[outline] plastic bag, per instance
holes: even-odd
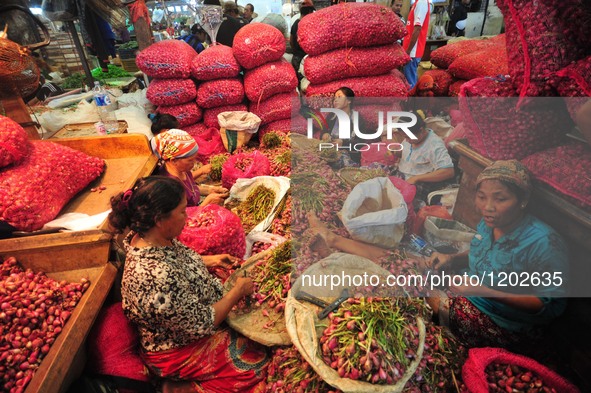
[[[223,112],[218,115],[218,120],[220,127],[220,134],[225,148],[230,153],[248,143],[254,134],[257,133],[261,120],[258,116],[250,112],[242,111],[236,111],[234,112]]]
[[[438,205],[431,206],[425,206],[421,208],[418,212],[412,227],[410,229],[411,232],[416,235],[421,236],[423,235],[424,228],[424,224],[427,216],[432,216],[446,219],[451,220],[453,219],[449,213],[446,207]]]
[[[277,208],[288,191],[290,187],[290,183],[289,178],[285,177],[263,176],[259,176],[249,179],[238,179],[232,187],[230,191],[230,196],[225,203],[230,203],[235,200],[241,201],[246,199],[252,190],[261,185],[270,189],[275,193],[275,197],[272,210],[270,214],[253,228],[250,233],[266,231],[270,227],[277,212]]]
[[[359,184],[353,189],[345,201],[341,213],[342,222],[354,239],[389,249],[395,249],[404,235],[404,225],[408,212],[406,204],[401,193],[386,176],[381,178],[375,178]]]
[[[269,243],[271,244],[271,247],[275,247],[280,244],[281,244],[287,240],[285,237],[267,232],[255,231],[251,231],[246,238],[246,251],[243,259],[247,259],[252,256],[252,251],[254,243],[258,242]]]

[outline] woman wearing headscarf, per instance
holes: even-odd
[[[195,206],[199,205],[204,206],[210,204],[221,204],[228,195],[228,190],[220,186],[207,186],[207,190],[202,186],[197,185],[194,179],[208,173],[211,169],[211,165],[205,165],[194,171],[192,170],[197,160],[197,155],[199,147],[194,138],[184,131],[177,129],[171,129],[155,136],[150,142],[152,150],[159,160],[160,164],[158,174],[163,176],[176,178],[183,184],[186,194],[188,206]],[[200,204],[202,191],[208,191],[208,194]]]
[[[125,264],[121,284],[123,312],[137,326],[141,347],[140,354],[152,373],[166,379],[162,392],[217,392],[258,393],[264,391],[264,382],[269,358],[265,348],[235,332],[223,323],[233,306],[253,292],[252,279],[245,277],[238,277],[233,287],[225,293],[220,280],[207,272],[210,267],[229,268],[236,265],[238,259],[227,254],[202,256],[177,240],[185,225],[187,201],[184,187],[176,178],[153,176],[138,180],[132,188],[111,198],[110,225],[120,234],[130,229],[123,242],[126,254]]]
[[[468,251],[460,254],[446,254],[434,253],[429,262],[434,269],[447,271],[463,269],[470,275],[485,277],[481,286],[453,286],[449,288],[453,297],[431,298],[430,303],[442,323],[448,323],[453,332],[466,342],[475,346],[498,346],[511,347],[540,333],[541,329],[564,311],[567,299],[555,297],[564,295],[558,284],[567,281],[568,265],[567,249],[563,240],[553,229],[526,211],[531,191],[531,181],[528,171],[518,160],[496,162],[483,170],[477,178],[475,204],[482,217]],[[551,279],[539,286],[525,278],[534,273],[540,274],[541,279],[549,275]],[[521,287],[502,279],[511,273],[530,287]]]
[[[541,334],[542,328],[563,312],[566,306],[564,291],[558,284],[567,282],[568,266],[567,250],[564,241],[552,228],[526,212],[532,185],[527,170],[518,160],[496,162],[484,170],[477,179],[475,204],[482,217],[468,251],[457,254],[443,254],[435,252],[427,263],[434,271],[429,274],[458,274],[481,277],[485,280],[479,286],[461,285],[448,287],[446,292],[438,291],[427,300],[441,324],[449,326],[454,334],[470,346],[480,347],[487,346],[515,348]],[[308,217],[310,226],[315,234],[314,247],[323,257],[336,250],[360,256],[378,263],[389,251],[376,246],[340,236],[332,232],[311,213]],[[512,274],[511,284],[517,276],[527,285],[526,274],[534,278],[533,272],[544,278],[544,283],[532,280],[529,287],[509,286],[509,280],[502,281],[504,276]]]

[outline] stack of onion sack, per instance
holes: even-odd
[[[240,65],[246,69],[244,79],[245,92],[249,102],[249,111],[260,117],[262,125],[278,120],[290,119],[292,114],[292,98],[289,92],[294,92],[297,85],[297,77],[291,65],[282,58],[286,48],[285,39],[280,30],[273,26],[262,23],[250,23],[238,31],[233,42],[233,52]]]
[[[579,142],[572,142],[565,145],[556,147],[533,154],[523,159],[522,163],[530,170],[537,180],[551,187],[564,195],[571,201],[587,210],[591,211],[591,149],[587,144]]]
[[[572,118],[576,120],[576,114],[582,105],[588,101],[587,97],[591,97],[591,56],[589,56],[572,64],[557,72],[553,82],[560,96],[569,98],[565,99],[567,107]]]
[[[197,53],[190,45],[180,40],[165,40],[153,44],[139,53],[136,60],[139,69],[147,75],[154,78],[147,90],[147,99],[158,107],[157,112],[175,116],[179,122],[181,128],[198,122],[202,117],[202,112],[195,102],[197,92],[195,84],[190,78],[191,72],[191,62]]]
[[[206,49],[193,59],[191,66],[191,73],[200,83],[197,93],[197,101],[198,105],[204,108],[203,124],[208,127],[219,128],[217,115],[222,112],[229,111],[246,111],[248,107],[243,103],[244,97],[244,89],[242,81],[239,75],[241,70],[240,66],[233,53],[232,48],[221,44],[217,44]]]
[[[28,155],[17,164],[0,169],[0,220],[9,224],[21,231],[33,231],[41,229],[43,225],[55,218],[63,207],[79,192],[103,172],[105,165],[103,160],[52,142],[39,141],[31,144]]]
[[[338,311],[329,314],[329,324],[320,338],[321,354],[325,363],[338,372],[339,377],[363,381],[373,384],[393,385],[402,378],[406,371],[416,359],[420,360],[422,347],[420,341],[417,317],[426,316],[426,308],[415,301],[403,298],[351,298],[341,305]]]
[[[518,91],[519,97],[530,96],[552,96],[557,95],[549,82],[553,74],[570,64],[583,58],[588,54],[585,49],[589,47],[587,35],[583,46],[574,31],[584,29],[589,30],[589,26],[581,27],[586,19],[578,20],[567,27],[559,21],[558,8],[563,2],[559,0],[550,1],[508,0],[501,0],[496,3],[503,14],[506,28],[507,51],[509,63],[509,72]]]
[[[512,353],[500,348],[474,348],[469,350],[469,356],[462,369],[463,380],[465,384],[465,391],[472,393],[523,392],[550,393],[579,393],[580,390],[558,374],[530,358]]]
[[[285,348],[279,347],[274,350],[268,370],[266,393],[290,393],[297,392],[306,393],[310,392],[335,393],[341,392],[325,383],[300,354],[294,346]]]
[[[458,96],[460,87],[463,83],[469,80],[481,77],[503,75],[508,74],[508,65],[505,41],[505,35],[502,34],[489,39],[466,39],[457,41],[436,49],[431,54],[430,62],[440,69],[433,77],[436,83],[441,76],[440,72],[446,72],[449,76],[454,78],[447,86],[447,93],[442,95],[440,91],[433,90],[435,96]],[[436,74],[438,78],[434,78]]]
[[[559,106],[555,100],[533,101],[518,108],[518,100],[509,98],[517,95],[511,79],[499,78],[481,78],[467,82],[462,87],[459,99],[460,109],[464,117],[464,123],[469,144],[476,151],[493,160],[520,159],[560,143],[566,133],[573,125],[565,106]]]
[[[201,255],[229,254],[240,258],[244,255],[246,248],[245,237],[245,233],[242,227],[240,218],[229,210],[223,207],[213,204],[211,204],[203,207],[199,206],[187,208],[187,219],[186,224],[179,238],[180,241]]]
[[[80,283],[57,282],[40,272],[36,273],[29,269],[23,270],[17,263],[16,258],[10,257],[5,260],[0,267],[0,326],[2,326],[0,337],[0,369],[4,378],[2,392],[23,392],[60,333],[83,294],[90,287],[90,282],[83,278]]]
[[[338,88],[345,86],[351,88],[357,97],[405,97],[407,89],[397,74],[391,74],[391,71],[409,62],[410,58],[396,41],[406,35],[406,29],[398,16],[390,9],[381,5],[364,3],[342,3],[334,7],[326,8],[307,16],[301,20],[298,30],[298,41],[304,51],[310,55],[305,59],[304,67],[305,77],[311,81],[306,91],[308,104],[314,108],[332,107],[331,97]],[[377,116],[365,116],[361,115],[372,126],[377,124]]]
[[[30,148],[30,144],[27,133],[20,125],[9,118],[0,115],[0,168],[16,163],[23,159],[28,153]]]
[[[226,160],[222,166],[222,174],[221,178],[223,187],[230,189],[238,179],[243,178],[248,179],[260,176],[266,176],[270,175],[270,161],[266,156],[257,151],[250,153],[239,153],[231,156]]]

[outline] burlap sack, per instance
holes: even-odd
[[[287,332],[285,324],[285,319],[280,318],[274,326],[265,330],[263,327],[270,319],[262,314],[263,310],[272,311],[266,307],[265,303],[260,307],[254,307],[254,299],[251,311],[247,313],[231,311],[227,316],[226,321],[230,327],[246,337],[261,344],[266,346],[291,345],[291,340]],[[227,293],[235,284],[237,277],[244,277],[244,271],[248,274],[258,261],[264,258],[274,250],[270,249],[262,252],[251,257],[244,263],[242,267],[233,273],[224,284],[224,288]],[[275,318],[277,318],[274,313],[269,313]]]
[[[324,287],[302,287],[302,278],[305,274],[316,276],[350,274],[374,274],[385,277],[390,273],[368,259],[342,253],[335,253],[311,266],[293,284],[286,303],[285,315],[287,331],[291,340],[300,353],[322,379],[327,383],[345,393],[394,393],[403,392],[406,384],[416,370],[422,358],[425,339],[425,325],[421,318],[417,316],[417,325],[419,329],[419,345],[416,351],[416,358],[409,366],[401,379],[395,385],[377,385],[362,381],[339,377],[338,372],[325,363],[321,356],[319,338],[322,334],[324,327],[317,327],[318,320],[317,315],[320,308],[309,303],[296,301],[295,296],[301,288],[312,295],[323,298],[328,302],[334,300],[335,296],[341,291],[342,287],[331,289]]]
[[[228,152],[232,153],[235,150],[248,143],[254,134],[257,133],[261,120],[258,116],[250,112],[242,111],[235,111],[233,112],[223,112],[218,115],[218,121],[220,128],[220,133],[224,146]]]

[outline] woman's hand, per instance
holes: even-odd
[[[228,269],[239,266],[240,259],[229,254],[217,254],[219,255],[202,256],[202,258],[206,267],[219,267],[223,268]]]
[[[210,192],[213,193],[224,194],[228,194],[229,190],[227,188],[220,186],[211,186],[210,188]]]
[[[443,254],[438,252],[434,252],[431,256],[428,262],[428,266],[436,270],[439,270],[446,267],[451,268],[455,255],[453,254]]]
[[[215,193],[210,193],[203,201],[201,205],[204,206],[211,204],[215,204],[222,205],[225,199],[229,196],[228,192],[221,194],[223,193],[219,193],[213,192]]]
[[[324,133],[323,135],[322,133],[321,140],[324,142],[329,142],[331,141],[331,137],[329,133]]]
[[[251,295],[254,291],[253,280],[249,277],[238,277],[235,284],[234,288],[240,293],[241,297],[247,296]]]

